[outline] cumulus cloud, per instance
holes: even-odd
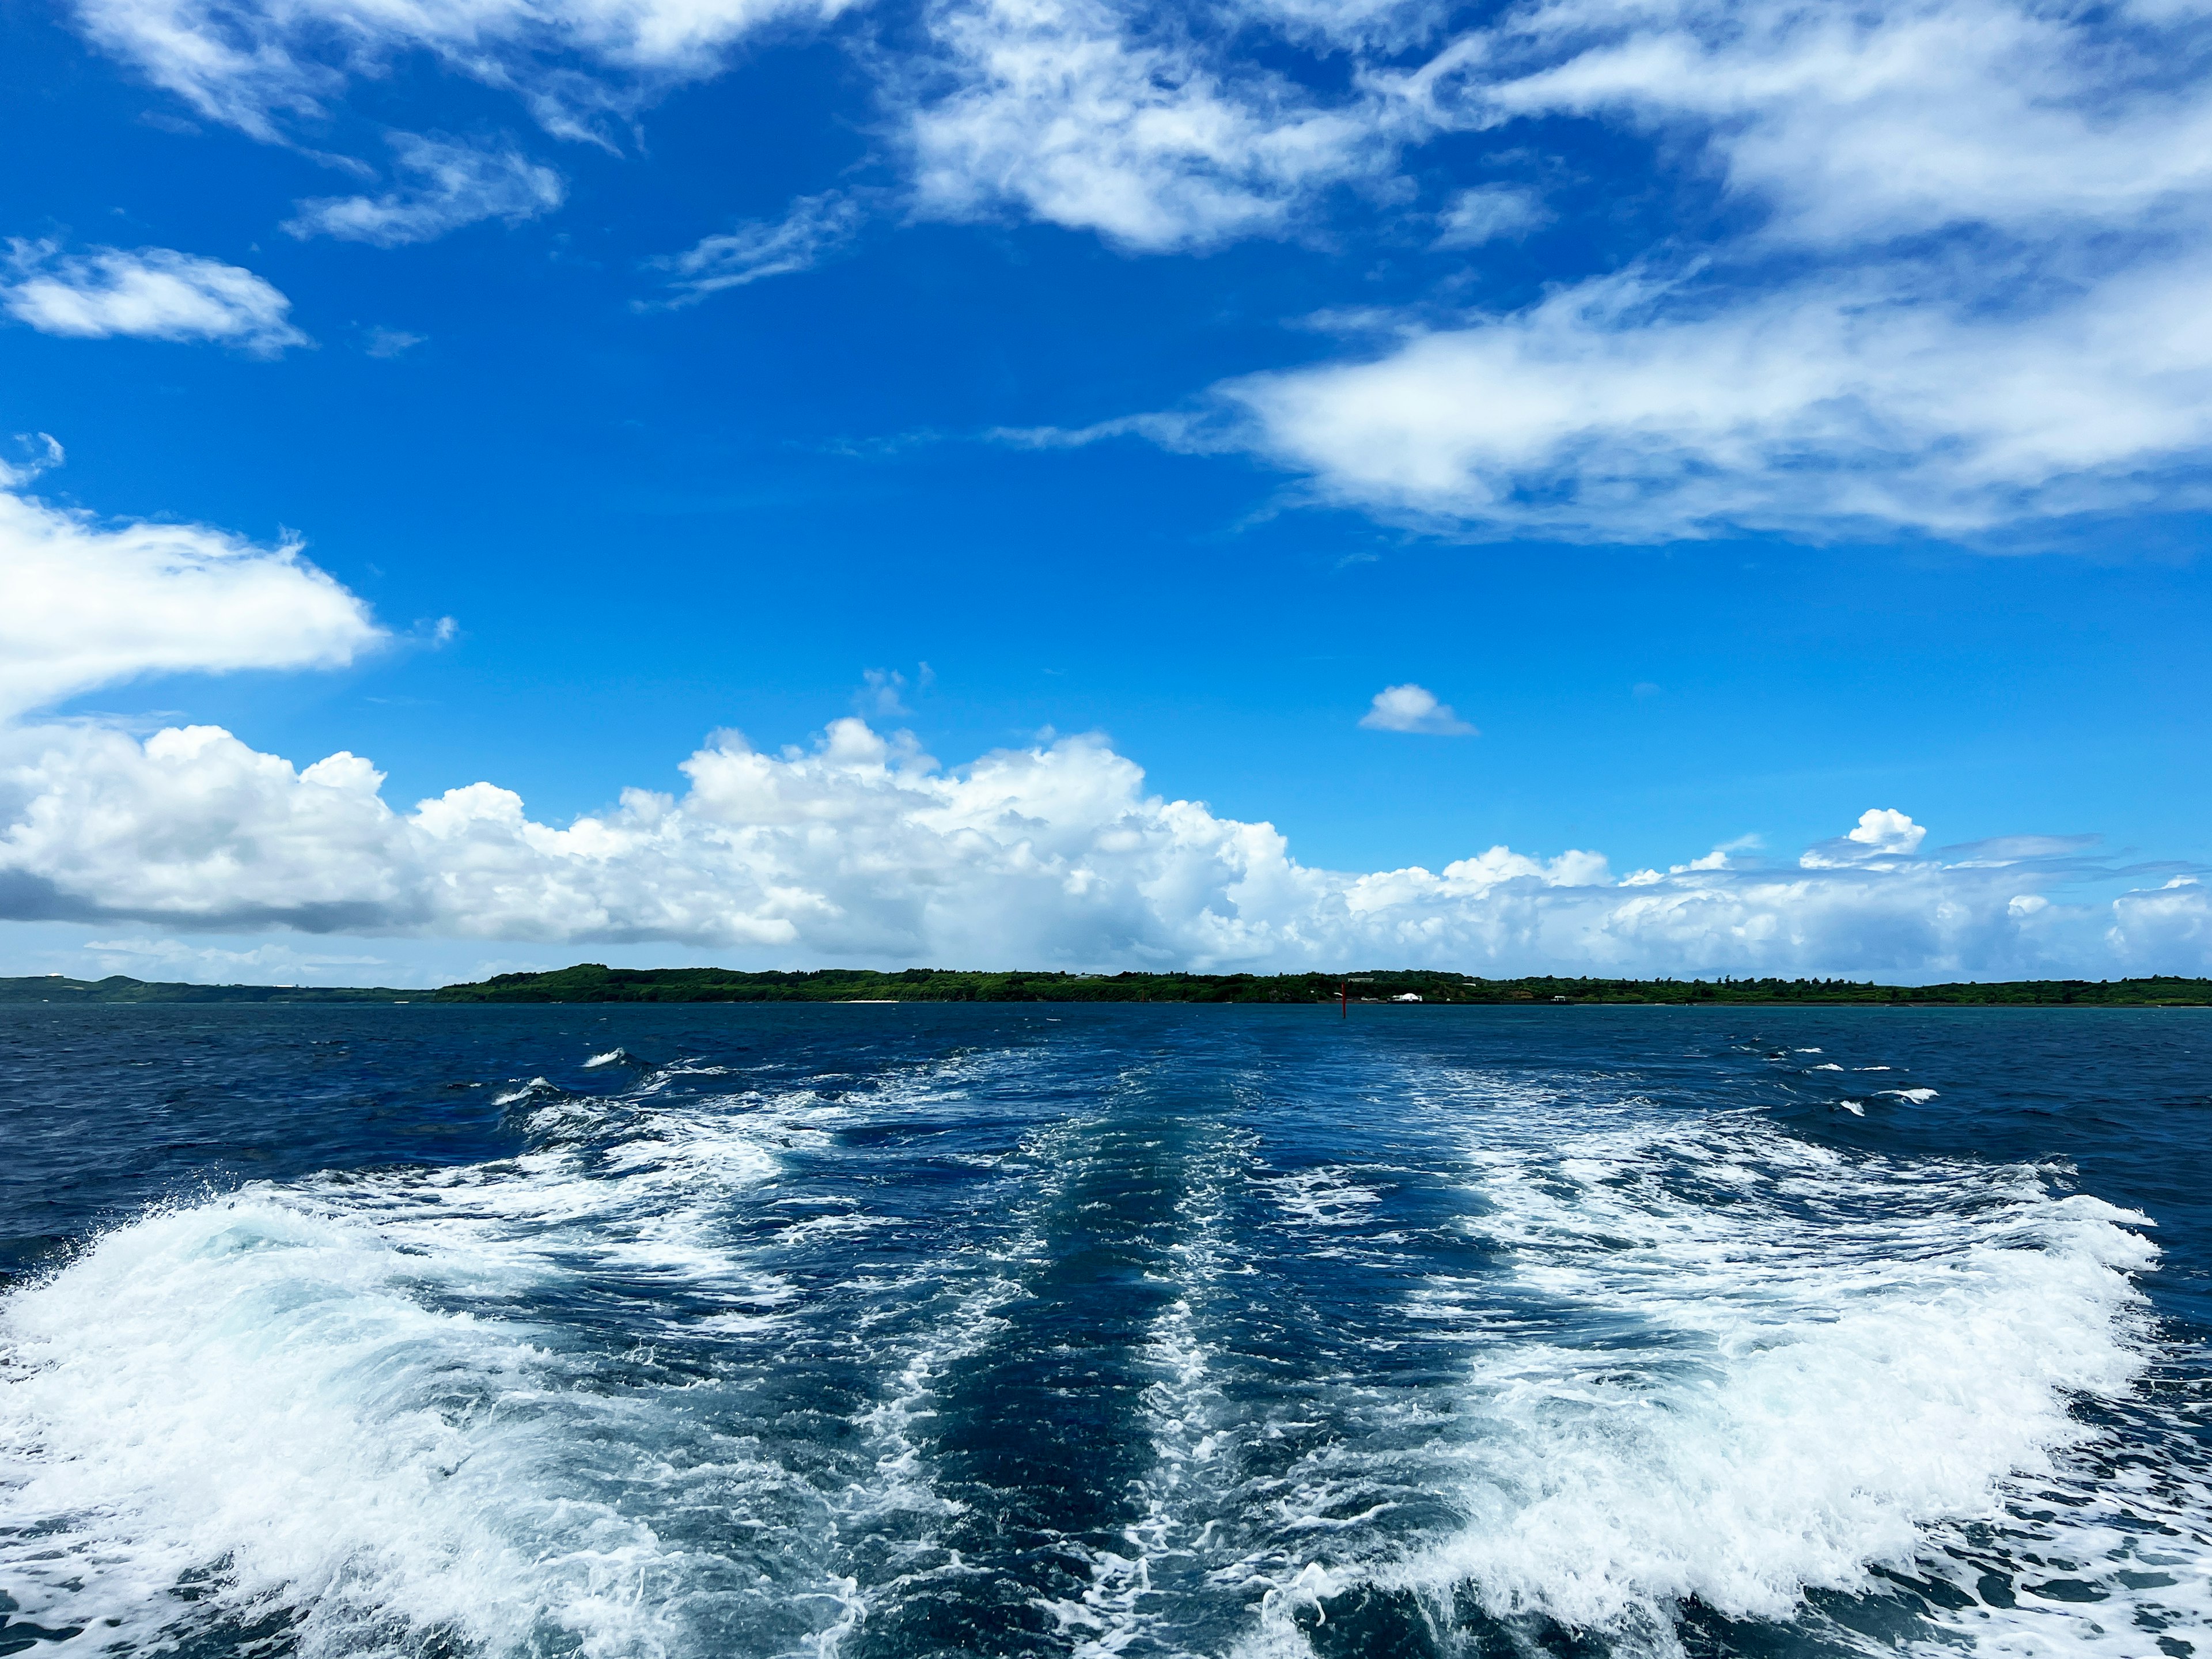
[[[2108,866],[2079,838],[2013,837],[1926,854],[1924,829],[1897,807],[1877,807],[1790,866],[1765,862],[1741,840],[1672,867],[1616,878],[1595,850],[1535,856],[1498,845],[1431,868],[1344,872],[1301,864],[1277,829],[1150,791],[1141,769],[1096,735],[1056,739],[944,768],[911,738],[849,717],[833,721],[813,746],[765,754],[733,732],[719,733],[684,763],[681,794],[627,789],[613,806],[557,825],[534,819],[514,791],[481,781],[398,808],[370,760],[343,750],[301,767],[209,725],[166,727],[143,738],[94,722],[0,723],[0,918],[243,933],[283,929],[325,935],[510,941],[547,948],[630,942],[724,952],[741,961],[1274,969],[1401,963],[1484,972],[1881,974],[1927,976],[2212,968],[2212,893],[2191,871]],[[21,714],[93,685],[145,673],[345,664],[381,638],[362,604],[289,547],[260,548],[198,526],[101,524],[9,489],[0,490],[0,717]],[[1407,729],[1434,729],[1451,714],[1418,686],[1396,686],[1376,701]],[[879,672],[868,690],[896,700],[898,678]]]
[[[98,686],[149,673],[343,666],[384,639],[362,602],[302,558],[297,545],[260,546],[205,526],[138,522],[111,524],[46,504],[14,488],[0,487],[0,720]],[[0,470],[0,486],[21,485],[21,475]]]
[[[686,252],[653,262],[670,275],[670,285],[683,303],[766,278],[808,270],[850,244],[866,222],[868,210],[858,196],[841,191],[798,198],[781,220],[749,222],[731,231],[708,236]]]
[[[389,246],[433,240],[460,227],[493,217],[515,223],[559,208],[565,198],[565,184],[553,169],[533,162],[514,148],[456,141],[439,136],[396,132],[388,135],[397,170],[407,182],[380,195],[316,198],[301,202],[283,229],[298,239],[321,235]]]
[[[1894,809],[1869,809],[1861,816],[1858,824],[1847,833],[1845,839],[1878,853],[1912,854],[1917,849],[1928,833],[1923,826],[1917,824],[1908,815]]]
[[[95,249],[69,256],[54,241],[9,241],[6,282],[0,283],[0,303],[14,318],[48,335],[91,338],[125,336],[173,341],[209,341],[236,347],[255,356],[274,356],[288,347],[311,343],[289,320],[290,301],[264,279],[242,268],[166,249]]]
[[[1857,824],[1840,837],[1817,844],[1802,854],[1799,861],[1802,868],[1895,867],[1894,860],[1911,857],[1924,840],[1927,831],[1907,814],[1894,809],[1870,809],[1863,813]],[[2013,858],[2076,850],[2073,843],[2062,842],[2051,846],[1992,847],[2001,864],[2008,854]],[[2043,901],[2014,898],[2012,904],[2039,908]]]
[[[1358,723],[1364,729],[1399,732],[1450,736],[1479,736],[1476,727],[1459,719],[1451,707],[1440,702],[1432,692],[1416,684],[1409,683],[1387,687],[1373,697],[1370,707]]]
[[[2153,890],[2130,891],[2112,904],[2113,921],[2105,939],[2115,957],[2124,961],[2157,964],[2212,962],[2212,890],[2199,876],[2179,876]]]
[[[617,806],[556,827],[533,820],[512,791],[480,782],[395,811],[368,761],[342,752],[300,769],[211,726],[167,729],[143,740],[88,726],[18,729],[1,741],[0,790],[10,804],[0,836],[0,899],[15,916],[119,920],[230,931],[261,927],[575,945],[647,941],[723,950],[743,960],[1279,969],[1383,962],[1487,971],[1884,973],[1911,975],[2203,968],[2212,951],[2203,887],[2191,884],[2130,891],[2116,904],[2069,898],[2069,886],[2106,871],[2073,854],[1996,860],[1973,847],[1926,859],[1903,851],[1832,867],[1776,867],[1726,852],[1616,881],[1595,852],[1536,858],[1499,847],[1443,866],[1352,874],[1301,865],[1276,830],[1148,792],[1140,769],[1097,738],[1066,738],[945,769],[912,744],[851,717],[834,722],[813,749],[764,755],[726,732],[690,757],[681,797],[629,790]]]

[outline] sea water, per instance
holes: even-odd
[[[11,1007],[0,1036],[0,1656],[588,1656],[590,1659],[921,1659],[921,1656],[2212,1655],[2212,1015],[2191,1011],[1333,1008],[900,1006],[477,1008]]]

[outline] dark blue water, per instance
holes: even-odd
[[[0,1033],[0,1654],[697,1656],[2060,1654],[2212,1654],[2212,1456],[2204,1334],[2212,1322],[2212,1017],[2192,1012],[1834,1011],[1088,1008],[10,1009]]]

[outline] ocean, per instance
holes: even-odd
[[[1207,1656],[2212,1655],[2211,1012],[1324,1007],[755,1005],[687,1007],[17,1007],[0,1039],[0,1656],[923,1659],[924,1656]]]

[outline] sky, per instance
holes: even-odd
[[[0,973],[413,985],[591,959],[620,963],[1818,975],[1898,980],[2212,972],[2212,574],[2201,551],[2212,506],[2212,22],[2190,4],[1581,0],[1463,8],[1397,0],[68,0],[0,11]]]

